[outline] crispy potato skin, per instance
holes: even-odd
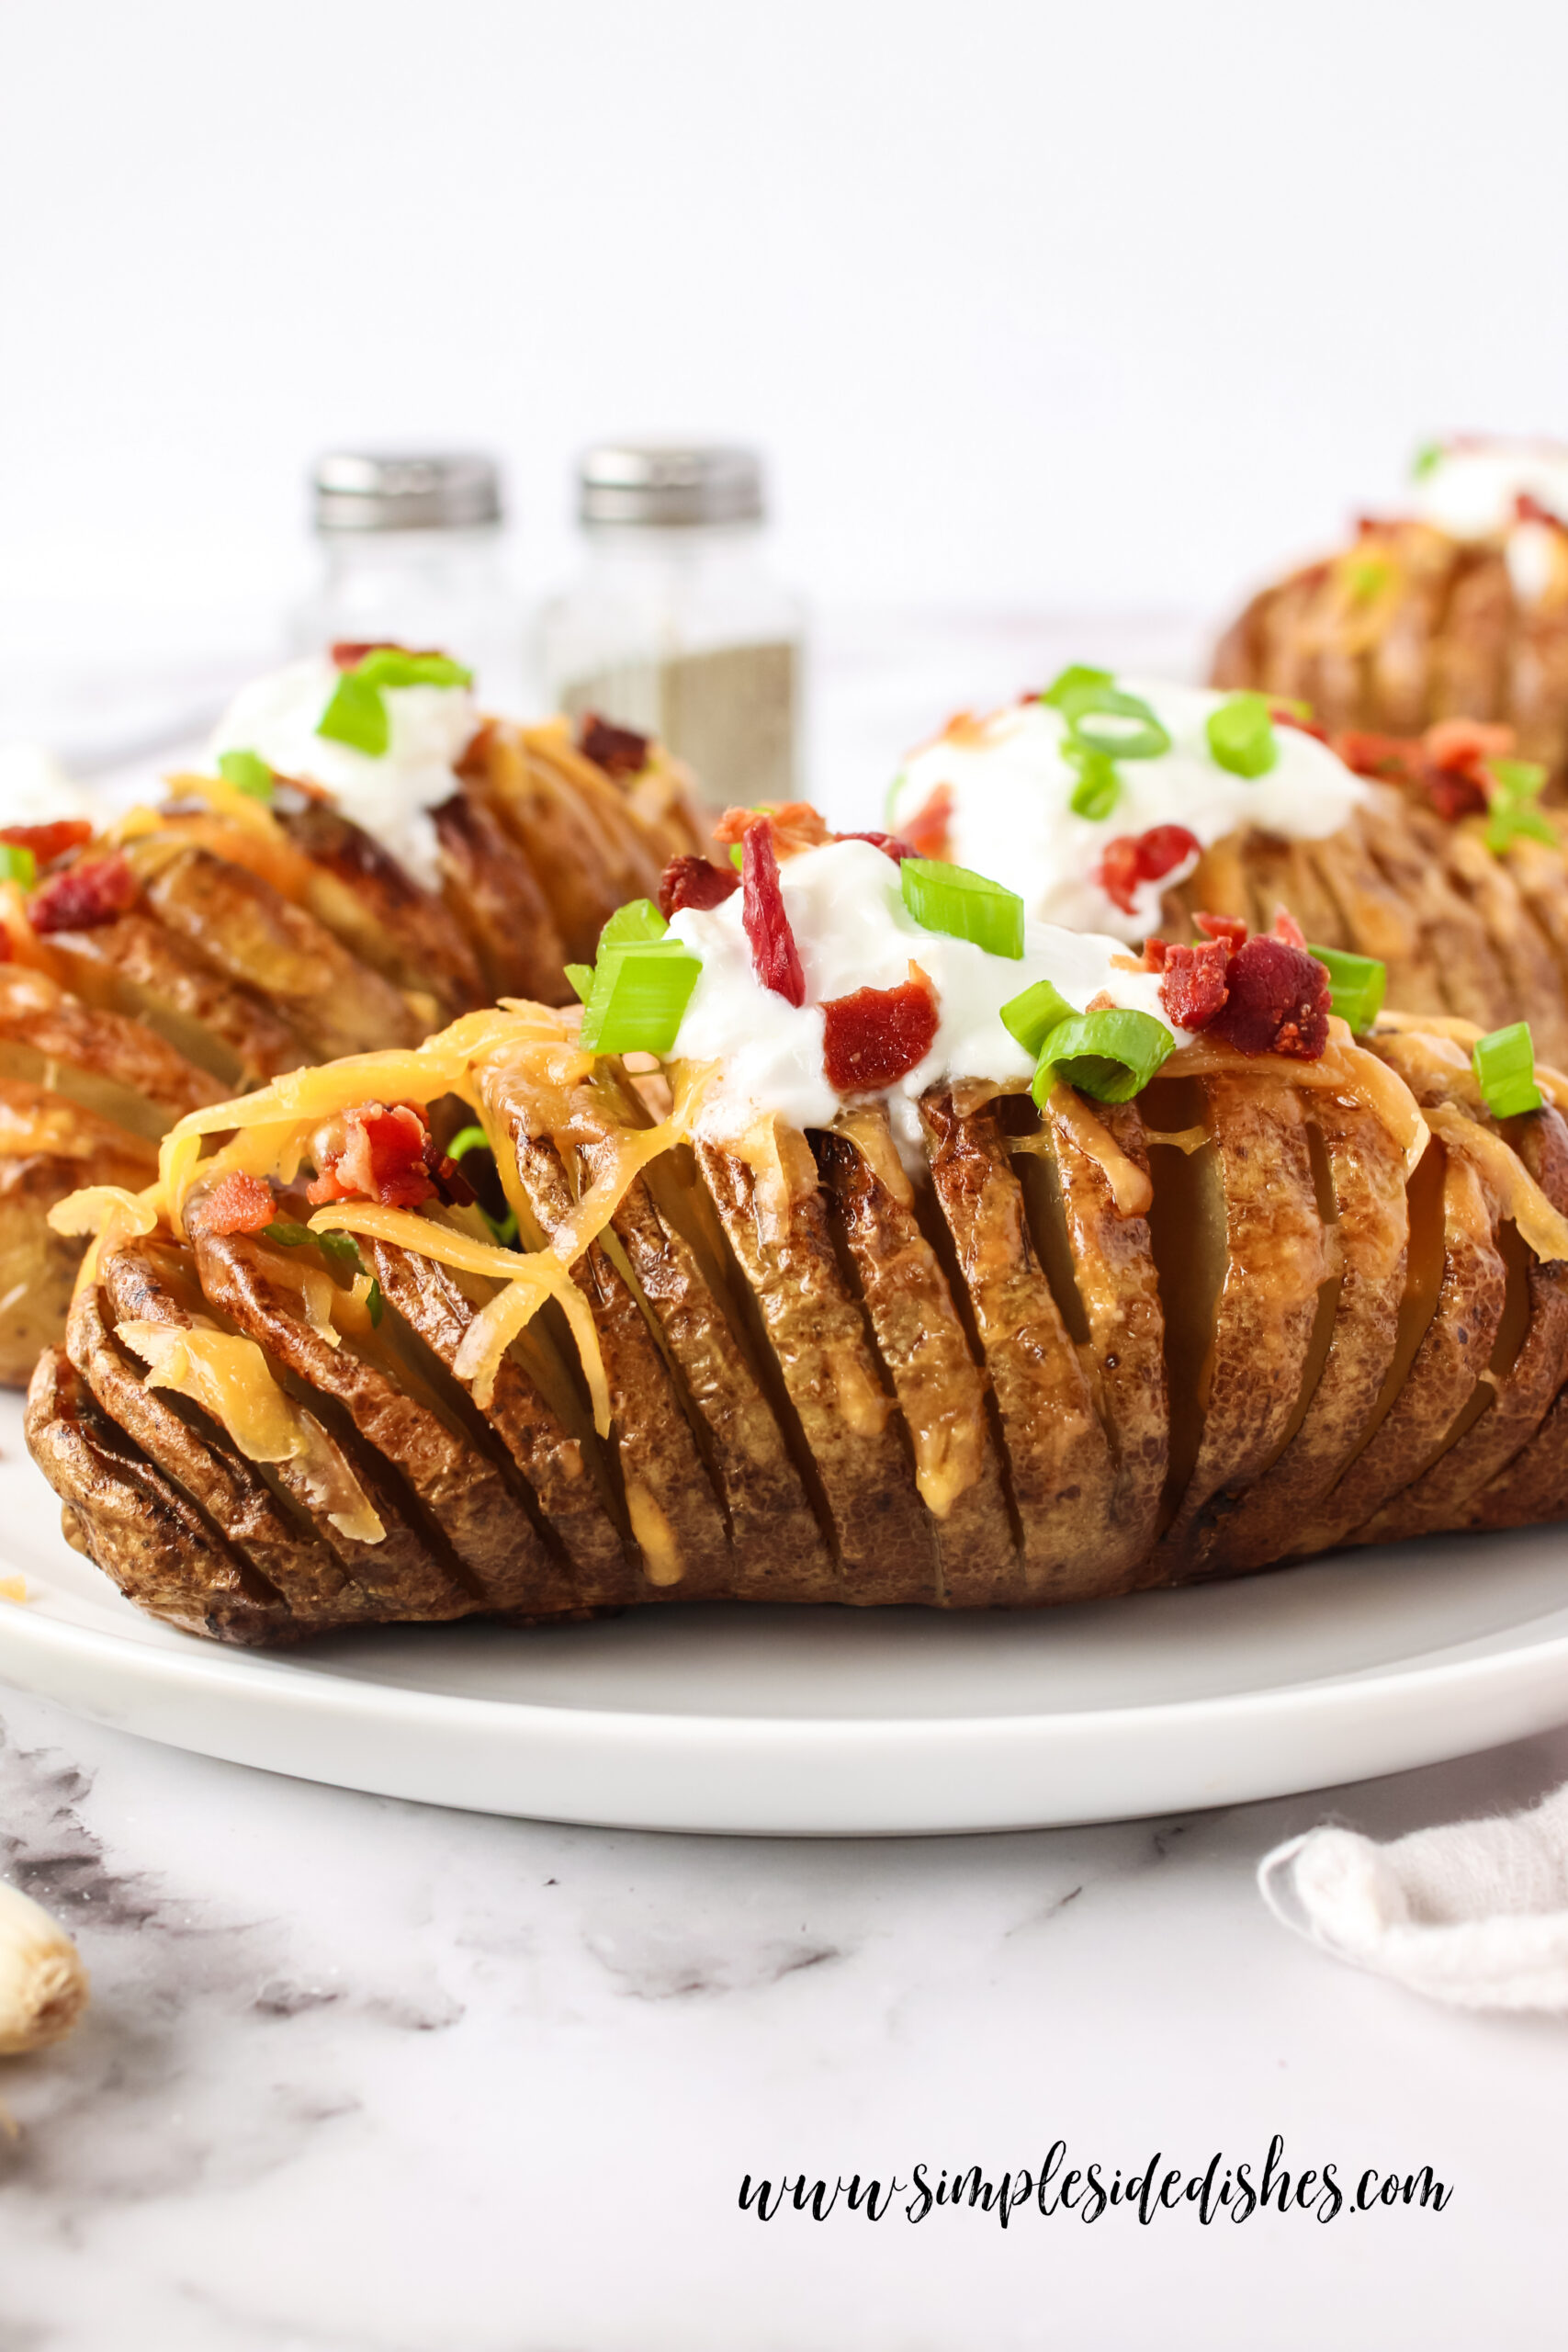
[[[29,1396],[28,1443],[92,1555],[136,1602],[184,1629],[231,1640],[286,1642],[344,1624],[490,1615],[551,1623],[639,1602],[726,1598],[972,1608],[1083,1600],[1247,1572],[1323,1550],[1568,1514],[1568,1267],[1529,1255],[1529,1180],[1568,1216],[1568,1125],[1546,1109],[1499,1126],[1450,1038],[1384,1024],[1369,1038],[1436,1123],[1416,1170],[1381,1095],[1242,1063],[1156,1082],[1131,1105],[1091,1105],[1060,1089],[1039,1115],[1025,1099],[938,1086],[921,1102],[927,1176],[911,1181],[875,1102],[811,1139],[785,1128],[650,1165],[575,1270],[603,1350],[613,1415],[607,1442],[592,1433],[559,1321],[514,1342],[483,1412],[455,1368],[489,1278],[451,1275],[408,1247],[365,1243],[385,1296],[382,1323],[337,1317],[326,1261],[245,1235],[136,1238],[115,1250],[73,1306],[67,1350],[45,1351]],[[251,1464],[209,1413],[149,1384],[119,1327],[133,1319],[242,1332],[342,1450],[387,1527],[379,1544],[342,1538],[294,1463]],[[583,1084],[487,1076],[484,1100],[516,1148],[525,1236],[559,1232],[623,1128],[646,1125],[617,1067]]]

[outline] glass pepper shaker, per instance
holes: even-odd
[[[579,577],[546,608],[541,627],[541,668],[548,699],[575,719],[587,711],[658,738],[693,768],[706,797],[715,804],[786,802],[797,794],[804,617],[797,601],[773,575],[767,563],[762,467],[756,451],[732,446],[619,442],[590,447],[579,462],[579,511],[587,558]]]

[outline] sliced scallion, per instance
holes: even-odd
[[[1496,855],[1501,855],[1515,839],[1522,835],[1558,846],[1558,831],[1536,803],[1546,778],[1547,771],[1540,763],[1499,758],[1489,763],[1489,772],[1496,788],[1489,805],[1485,832],[1486,846]]]
[[[241,793],[263,802],[270,802],[274,796],[275,774],[269,763],[253,751],[241,749],[224,752],[219,755],[217,765],[221,778]]]
[[[446,1148],[446,1156],[457,1165],[473,1148],[490,1149],[489,1138],[484,1128],[477,1124],[471,1124],[460,1129],[452,1138]]]
[[[384,1301],[378,1279],[372,1276],[366,1297],[366,1305],[373,1329],[379,1327],[384,1310]]]
[[[613,913],[604,925],[600,936],[600,950],[633,943],[654,941],[664,937],[669,928],[667,922],[652,900],[644,897],[623,905]]]
[[[1051,1031],[1074,1016],[1074,1009],[1049,979],[1041,979],[1002,1006],[999,1013],[1004,1025],[1028,1054],[1037,1057]]]
[[[1145,1085],[1173,1049],[1176,1042],[1170,1030],[1150,1014],[1136,1010],[1103,1009],[1078,1014],[1058,1024],[1045,1038],[1032,1091],[1036,1102],[1043,1109],[1055,1084],[1062,1081],[1096,1100],[1111,1103],[1127,1102]]]
[[[1489,1111],[1497,1118],[1508,1118],[1540,1108],[1544,1098],[1535,1081],[1533,1045],[1529,1023],[1517,1022],[1480,1038],[1472,1048],[1472,1066]]]
[[[353,1236],[345,1232],[315,1230],[307,1226],[288,1220],[275,1220],[261,1229],[263,1237],[288,1249],[313,1244],[329,1262],[335,1261],[355,1274],[364,1270],[358,1248]]]
[[[353,669],[341,673],[333,693],[315,731],[320,737],[343,743],[374,759],[385,755],[390,743],[390,722],[379,687]]]
[[[1355,1035],[1370,1032],[1382,1005],[1386,986],[1386,965],[1375,959],[1310,944],[1306,952],[1325,966],[1330,978],[1331,1012],[1346,1020]]]
[[[1111,815],[1121,794],[1121,782],[1111,757],[1069,738],[1063,747],[1066,755],[1078,772],[1078,779],[1068,799],[1072,812],[1095,821],[1103,821]]]
[[[971,942],[988,953],[1017,961],[1022,957],[1024,916],[1022,898],[999,884],[963,867],[934,860],[908,857],[899,865],[900,885],[906,906],[922,928]]]
[[[672,1048],[684,1012],[702,968],[701,960],[680,941],[637,941],[610,947],[599,958],[582,1017],[581,1042],[585,1050],[616,1055],[633,1051],[666,1054]]]
[[[574,963],[564,966],[565,976],[581,1001],[584,1004],[588,1002],[594,980],[594,966]]]
[[[29,890],[35,886],[37,877],[37,862],[34,851],[25,846],[6,843],[0,845],[0,879],[17,883],[25,890]]]
[[[1204,727],[1211,754],[1217,765],[1247,780],[1255,780],[1275,767],[1280,754],[1269,702],[1261,693],[1245,692],[1231,695],[1209,715]]]

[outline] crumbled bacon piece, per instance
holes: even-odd
[[[1325,967],[1303,951],[1274,936],[1261,935],[1246,942],[1231,956],[1225,970],[1227,1000],[1210,1023],[1210,1032],[1247,1056],[1271,1052],[1304,1059],[1317,1059],[1326,1045],[1331,988]]]
[[[1228,950],[1224,940],[1211,940],[1197,945],[1161,943],[1163,957],[1159,1001],[1168,1018],[1176,1025],[1195,1032],[1209,1027],[1226,1002]]]
[[[1139,884],[1162,880],[1179,865],[1201,853],[1201,843],[1189,829],[1171,822],[1152,827],[1140,836],[1118,836],[1106,844],[1098,876],[1108,898],[1126,914],[1134,911],[1134,893]]]
[[[657,903],[666,921],[686,907],[705,911],[723,903],[740,886],[739,874],[733,865],[718,866],[704,857],[682,854],[671,860],[661,875]]]
[[[39,824],[21,824],[0,828],[0,843],[30,850],[39,867],[45,867],[70,850],[82,846],[92,838],[94,827],[87,820],[62,820]]]
[[[897,865],[901,864],[904,858],[916,854],[909,843],[898,837],[882,831],[840,832],[833,837],[837,841],[863,841],[878,848]]]
[[[937,1007],[930,985],[912,965],[910,980],[890,989],[863,989],[824,1004],[824,1069],[829,1083],[840,1093],[879,1091],[894,1084],[919,1064],[930,1052],[939,1028]]]
[[[1367,778],[1397,782],[1416,782],[1418,773],[1418,745],[1410,740],[1359,730],[1347,730],[1335,739],[1334,747],[1341,759],[1355,773]]]
[[[1517,521],[1543,524],[1562,531],[1568,527],[1561,515],[1552,509],[1543,504],[1529,492],[1517,492],[1515,498],[1515,514]]]
[[[919,808],[906,823],[904,837],[916,856],[937,860],[947,859],[950,848],[950,831],[954,802],[953,789],[949,784],[939,784]]]
[[[42,933],[94,928],[111,922],[131,905],[137,897],[137,882],[126,859],[118,854],[85,861],[49,879],[32,897],[28,910],[34,931]]]
[[[650,738],[636,730],[610,722],[589,711],[580,720],[577,745],[579,751],[617,781],[638,774],[647,766]]]
[[[1152,937],[1145,941],[1141,968],[1150,971],[1164,971],[1170,950],[1169,944],[1157,937]]]
[[[742,842],[743,923],[751,950],[754,968],[761,983],[798,1008],[805,1001],[804,973],[784,906],[772,827],[766,819],[754,819]]]
[[[1277,726],[1284,726],[1307,734],[1326,744],[1330,740],[1325,729],[1314,721],[1307,709],[1276,698],[1269,701],[1269,713],[1271,723]]]
[[[1199,911],[1193,918],[1195,925],[1208,939],[1223,942],[1229,951],[1234,952],[1245,944],[1247,936],[1247,926],[1242,919]]]
[[[775,855],[782,860],[807,849],[823,845],[835,838],[818,811],[810,803],[795,802],[761,808],[728,808],[714,829],[712,839],[722,845],[740,842],[760,822],[769,830]]]
[[[1287,909],[1281,907],[1276,911],[1271,933],[1293,947],[1304,949],[1307,944],[1302,928]]]
[[[268,1184],[255,1174],[235,1171],[225,1175],[193,1208],[190,1220],[206,1232],[221,1237],[237,1233],[254,1234],[272,1223],[276,1213],[274,1196]]]
[[[363,1196],[387,1206],[412,1208],[420,1206],[438,1191],[426,1162],[430,1136],[423,1113],[417,1105],[372,1102],[346,1111],[333,1123],[329,1138],[320,1149],[317,1177],[307,1188],[307,1198],[314,1204]]]
[[[0,923],[0,963],[7,963],[15,959],[15,948],[9,929]]]
[[[357,641],[342,640],[333,642],[329,649],[331,661],[340,671],[354,668],[372,653],[379,651],[404,653],[414,659],[441,658],[440,649],[431,648],[419,649],[407,647],[396,640],[382,639]]]

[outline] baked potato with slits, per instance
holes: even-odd
[[[571,1019],[527,1006],[468,1017],[416,1052],[312,1071],[187,1120],[150,1191],[86,1194],[61,1220],[97,1234],[62,1343],[44,1352],[28,1392],[28,1444],[63,1503],[67,1532],[138,1604],[184,1629],[237,1642],[284,1644],[333,1626],[491,1614],[532,1622],[685,1598],[1032,1607],[1231,1576],[1326,1549],[1568,1513],[1568,1084],[1542,1071],[1543,1107],[1499,1122],[1472,1073],[1463,1024],[1388,1014],[1359,1043],[1337,1023],[1315,1060],[1192,1039],[1125,1102],[944,1081],[919,1098],[919,1150],[900,1152],[875,1102],[807,1133],[775,1118],[727,1145],[695,1125],[705,1075],[673,1067],[672,1091],[580,1048]],[[479,1116],[520,1228],[516,1247],[498,1246],[410,1105],[456,1090]]]
[[[83,1164],[101,1148],[123,1182],[148,1181],[152,1143],[181,1113],[317,1060],[416,1043],[434,1028],[502,994],[570,1001],[566,956],[671,855],[699,850],[699,824],[685,775],[644,739],[590,719],[575,741],[562,726],[525,729],[499,720],[481,722],[434,817],[439,887],[425,887],[321,790],[275,777],[262,797],[209,776],[175,777],[164,808],[137,811],[99,835],[85,821],[8,829],[7,843],[37,863],[33,888],[0,884],[7,961],[0,963],[0,1084],[39,1090],[57,1106],[47,1148],[17,1140],[38,1125],[37,1105],[0,1124],[0,1382],[25,1384],[42,1341],[58,1337],[77,1248],[46,1227],[48,1207],[81,1182]]]

